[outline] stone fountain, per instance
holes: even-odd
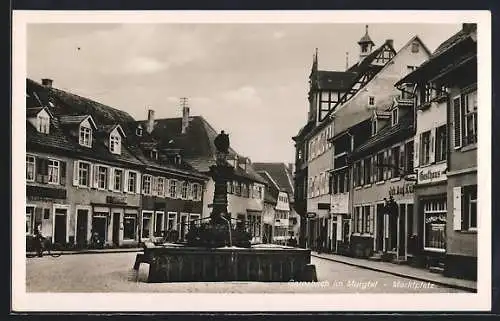
[[[227,181],[233,181],[233,168],[228,164],[227,159],[229,147],[229,136],[222,131],[215,139],[214,143],[217,149],[216,164],[210,167],[215,184],[212,212],[207,221],[199,224],[190,224],[186,244],[175,244],[171,243],[159,244],[145,243],[144,253],[138,254],[134,267],[137,271],[140,263],[149,263],[149,269],[148,282],[185,282],[210,281],[214,282],[229,281],[265,281],[269,282],[312,281],[316,280],[314,266],[310,265],[311,257],[310,250],[285,246],[250,244],[251,235],[246,230],[243,222],[233,224],[227,209]]]

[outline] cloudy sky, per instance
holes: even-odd
[[[79,24],[29,24],[27,35],[27,57],[28,77],[38,81],[45,77],[54,79],[54,86],[126,111],[137,119],[146,119],[148,108],[154,109],[157,118],[180,117],[179,97],[188,97],[192,115],[202,115],[218,130],[223,129],[230,134],[231,144],[239,153],[250,157],[254,162],[261,161],[294,162],[294,151],[292,138],[306,122],[308,79],[314,48],[318,47],[320,69],[345,70],[347,51],[350,65],[356,61],[359,50],[357,42],[364,34],[365,24]],[[393,39],[397,51],[412,37],[418,34],[431,51],[461,28],[459,24],[370,24],[369,33],[377,47],[387,39]]]

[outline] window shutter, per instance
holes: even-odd
[[[468,95],[462,95],[460,112],[461,130],[461,139],[462,137],[461,143],[462,141],[461,145],[464,145],[464,140],[466,137],[466,127],[465,118],[466,106],[468,107],[469,100],[465,100],[468,98]]]
[[[387,180],[388,176],[388,167],[386,167],[386,166],[388,162],[388,151],[386,150],[384,151],[383,152],[383,159],[382,163],[383,167],[382,166],[383,172],[383,179],[386,180]]]
[[[356,187],[357,185],[357,178],[358,172],[357,170],[356,163],[352,166],[354,167],[353,172],[353,187]]]
[[[453,190],[453,229],[456,231],[460,231],[462,228],[462,189],[459,185],[459,187],[454,187]]]
[[[436,128],[433,128],[430,132],[430,139],[429,158],[429,163],[431,164],[435,162],[435,152],[436,132]]]
[[[166,198],[169,194],[170,184],[170,179],[166,178],[164,180],[164,195]]]
[[[177,189],[176,198],[181,198],[182,194],[182,191],[183,181],[177,181],[177,186],[178,184]]]
[[[399,162],[399,166],[400,170],[399,169],[400,175],[406,174],[405,157],[405,144],[402,144],[400,148]]]
[[[190,183],[188,183],[188,188],[187,195],[188,193],[187,197],[190,201],[191,200],[193,199],[192,194],[192,184]]]
[[[124,170],[123,173],[123,192],[128,192],[128,182],[129,170]]]
[[[61,185],[65,185],[66,183],[66,163],[65,161],[61,161],[59,162],[60,166],[59,170],[60,172],[60,179],[59,181]]]
[[[136,171],[137,176],[136,185],[136,192],[137,194],[141,194],[141,181],[142,183],[141,173],[137,172]]]
[[[112,191],[113,189],[114,191],[114,178],[115,168],[114,168],[110,166],[107,167],[108,181],[108,189]]]
[[[392,149],[388,149],[387,152],[387,161],[386,161],[388,165],[394,165],[394,163],[392,157]],[[392,178],[393,168],[391,167],[387,167],[387,175],[388,179]]]
[[[462,145],[462,123],[461,108],[460,97],[456,97],[453,101],[453,109],[454,131],[454,146],[456,149],[461,147]]]
[[[73,186],[78,186],[79,180],[79,161],[75,160],[74,162],[73,160]]]
[[[328,187],[328,192],[329,194],[333,194],[333,176],[335,175],[329,175],[328,183],[329,189]]]
[[[360,169],[361,167],[360,174],[360,183],[362,187],[364,184],[364,176],[365,172],[364,167],[364,160],[361,160],[359,164],[360,164]]]
[[[377,158],[376,160],[376,155],[372,157],[371,164],[371,182],[374,183],[377,181],[377,168],[376,164]]]

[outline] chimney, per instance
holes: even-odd
[[[181,133],[184,134],[187,132],[187,129],[189,125],[189,107],[187,102],[187,98],[181,98],[182,114],[182,124]]]
[[[48,78],[44,78],[40,81],[42,81],[42,85],[49,88],[52,88],[53,80]]]
[[[154,128],[154,110],[150,109],[148,111],[148,116],[146,129],[149,134],[151,134]]]
[[[462,26],[462,31],[466,33],[469,33],[473,32],[477,30],[477,24],[475,23],[463,23]]]
[[[394,43],[393,39],[386,39],[386,44],[390,46],[391,47],[395,46],[394,45]]]

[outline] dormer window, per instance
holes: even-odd
[[[109,143],[111,153],[116,154],[121,154],[121,138],[119,134],[111,134],[110,137],[110,145]]]
[[[139,137],[143,136],[142,135],[143,130],[141,126],[140,126],[136,128],[136,135]]]
[[[86,147],[91,147],[92,137],[92,129],[83,124],[80,125],[79,138],[79,144]]]
[[[174,163],[178,165],[182,164],[181,163],[181,155],[177,154],[174,158]]]
[[[368,105],[371,106],[375,106],[375,97],[373,96],[369,96],[369,100]]]
[[[41,113],[37,116],[38,124],[38,130],[40,133],[49,134],[50,122],[50,118],[46,115]]]
[[[398,119],[399,115],[398,108],[394,108],[392,111],[392,126],[396,125],[398,123]]]
[[[419,47],[420,47],[418,42],[414,42],[413,41],[412,46],[411,52],[414,53],[418,53],[419,51]]]
[[[151,149],[150,154],[151,159],[157,160],[158,158],[158,152],[156,150],[152,150]]]
[[[372,136],[376,135],[377,131],[377,121],[378,120],[374,119],[372,121]]]

